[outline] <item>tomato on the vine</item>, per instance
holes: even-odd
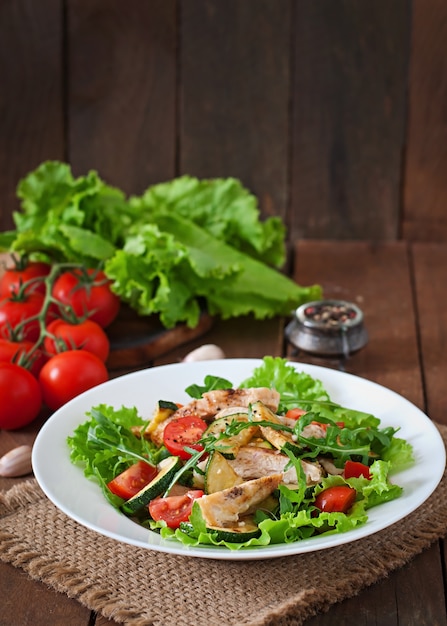
[[[45,298],[42,294],[33,292],[33,293],[24,294],[23,297],[17,298],[13,296],[0,301],[0,332],[3,338],[11,338],[16,330],[20,335],[20,339],[27,340],[34,342],[39,338],[40,332],[40,327],[38,319],[27,319],[34,318],[40,313]],[[19,331],[18,326],[24,322]]]
[[[62,352],[50,358],[45,364],[39,374],[39,381],[41,388],[44,402],[50,409],[55,410],[79,394],[108,380],[108,372],[106,366],[100,358],[88,351],[81,349]]]
[[[44,343],[45,350],[48,354],[53,355],[68,349],[77,349],[81,348],[98,356],[104,363],[108,357],[110,349],[110,342],[108,337],[102,327],[94,321],[89,319],[76,323],[72,323],[62,319],[56,319],[49,323],[46,329],[49,334],[45,336]]]
[[[7,267],[0,280],[0,297],[8,297],[15,293],[18,293],[23,284],[31,280],[34,281],[24,289],[28,292],[34,292],[45,293],[45,284],[43,279],[49,274],[51,267],[49,264],[41,262],[29,262],[24,265],[20,263],[13,267]]]
[[[38,381],[27,369],[13,363],[5,362],[0,362],[0,428],[8,430],[14,430],[22,427],[30,423],[36,418],[40,411],[42,402],[42,396]]]
[[[33,375],[37,377],[47,359],[44,353],[39,349],[34,347],[33,342],[27,341],[14,341],[0,338],[0,362],[9,362],[17,364],[27,368]]]
[[[52,296],[64,305],[70,307],[77,317],[87,316],[104,328],[111,324],[118,314],[120,306],[120,298],[110,290],[110,281],[103,272],[91,269],[86,270],[89,281],[85,281],[86,273],[76,269],[62,273],[56,280],[52,289]]]

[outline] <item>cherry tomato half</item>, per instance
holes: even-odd
[[[370,480],[371,476],[370,468],[366,465],[360,462],[359,462],[349,460],[345,462],[344,471],[343,475],[346,479],[354,477],[357,478],[362,476]]]
[[[78,323],[72,323],[59,318],[49,323],[47,327],[47,331],[56,338],[55,339],[47,335],[44,340],[44,347],[47,353],[53,355],[68,349],[74,349],[81,348],[98,356],[104,363],[108,357],[110,349],[110,342],[108,337],[102,327],[94,321],[87,319]]]
[[[9,362],[17,364],[27,368],[33,375],[37,377],[47,359],[47,358],[41,350],[35,349],[31,352],[34,346],[33,342],[27,341],[12,341],[5,339],[0,339],[0,361]]]
[[[191,513],[194,501],[204,495],[203,490],[190,490],[184,495],[161,497],[156,498],[149,503],[149,512],[152,518],[156,521],[165,521],[168,527],[175,529],[179,527],[181,522],[187,522]]]
[[[289,409],[286,413],[286,418],[291,419],[297,420],[298,419],[308,411],[306,411],[300,408],[291,408],[293,409]]]
[[[39,381],[41,388],[44,402],[50,409],[55,410],[79,394],[108,380],[108,372],[104,363],[96,355],[81,349],[63,352],[51,357],[45,364],[39,374]]]
[[[339,512],[346,513],[351,507],[353,505],[356,498],[356,490],[347,485],[335,485],[337,486],[330,487],[322,491],[316,496],[314,505],[323,512]]]
[[[157,474],[157,468],[143,461],[138,461],[125,470],[108,483],[108,487],[112,493],[126,500],[130,499],[144,487],[150,483]]]
[[[38,383],[35,377],[26,369],[13,363],[5,362],[0,362],[0,428],[8,430],[14,430],[22,427],[32,422],[37,416],[41,408],[42,400],[41,391]]]
[[[0,297],[8,297],[13,294],[18,292],[23,284],[31,280],[34,281],[24,289],[27,293],[34,292],[45,293],[45,284],[43,280],[50,272],[51,266],[48,264],[40,262],[29,262],[24,266],[18,263],[17,267],[7,267],[0,280]]]
[[[64,305],[72,308],[76,316],[80,317],[88,315],[90,319],[96,322],[105,329],[116,317],[119,311],[120,305],[120,299],[110,289],[110,281],[103,272],[90,269],[86,272],[91,281],[86,284],[83,282],[84,276],[83,272],[75,270],[61,274],[56,280],[53,286],[52,293],[53,297]]]
[[[178,456],[184,460],[189,459],[192,455],[183,448],[187,447],[191,448],[194,450],[199,451],[203,450],[203,446],[197,443],[201,438],[204,432],[207,428],[207,424],[200,418],[196,416],[186,416],[180,418],[174,419],[166,424],[163,435],[163,442],[168,451],[173,455]]]

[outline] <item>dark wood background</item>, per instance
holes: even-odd
[[[12,211],[19,207],[15,192],[19,179],[46,159],[68,160],[77,176],[94,168],[108,182],[130,193],[140,193],[149,185],[186,173],[201,177],[236,176],[258,196],[263,216],[280,215],[286,222],[289,238],[447,241],[447,3],[443,0],[171,0],[0,0],[0,230],[12,227]]]

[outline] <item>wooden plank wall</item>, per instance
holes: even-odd
[[[442,0],[146,0],[39,0],[3,0],[0,4],[0,230],[12,227],[12,212],[18,208],[15,191],[18,180],[46,158],[70,161],[77,176],[95,168],[106,181],[130,193],[140,193],[149,185],[185,173],[201,177],[236,176],[258,196],[262,215],[280,215],[285,220],[291,240],[302,238],[446,241],[447,157],[447,4]]]

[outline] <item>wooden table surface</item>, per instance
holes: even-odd
[[[364,312],[369,341],[365,348],[345,360],[316,358],[303,353],[297,354],[284,340],[284,320],[276,319],[259,322],[244,318],[223,322],[217,320],[206,334],[150,362],[138,364],[137,369],[181,360],[187,352],[203,343],[216,343],[222,347],[227,357],[287,356],[292,360],[341,369],[384,385],[399,393],[423,410],[434,420],[447,424],[447,403],[445,389],[447,366],[445,351],[447,340],[447,244],[393,242],[387,243],[311,241],[306,239],[295,246],[293,275],[300,284],[320,283],[323,287],[325,296],[344,299],[357,303]],[[361,624],[365,626],[430,626],[447,624],[444,563],[447,557],[442,539],[409,563],[355,597],[333,606],[328,613],[309,619],[305,626],[357,626]],[[21,570],[0,562],[0,625],[9,626],[33,625],[104,626],[115,623],[93,614],[74,600],[57,593],[38,582],[33,581]],[[17,445],[33,441],[45,416],[27,428],[14,432],[0,431],[0,455]],[[19,479],[0,479],[0,489],[8,489]],[[112,377],[131,370],[128,363],[122,368],[111,371]]]

